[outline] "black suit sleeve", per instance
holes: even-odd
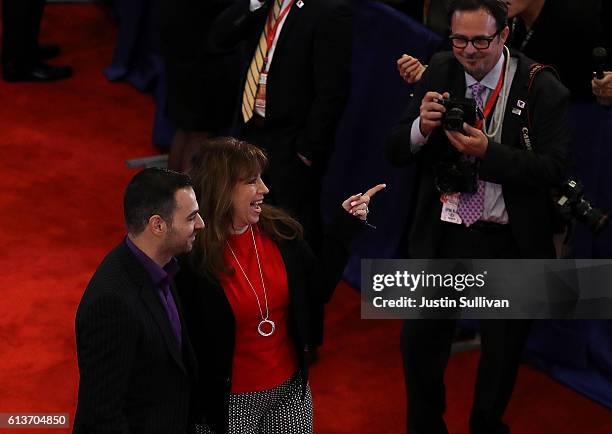
[[[530,98],[532,125],[530,137],[534,151],[502,145],[490,140],[489,145],[480,167],[480,175],[483,180],[500,184],[512,184],[529,187],[545,189],[558,185],[562,181],[568,162],[568,153],[570,136],[567,125],[567,109],[569,98],[569,91],[547,71],[537,75]]]
[[[315,31],[313,43],[314,63],[314,87],[315,95],[305,122],[305,127],[298,139],[296,145],[297,152],[312,160],[325,159],[331,151],[330,147],[334,142],[334,137],[339,119],[343,112],[349,92],[350,82],[350,70],[352,43],[352,10],[349,4],[341,2],[334,8],[330,9],[329,13],[318,23]]]
[[[138,331],[133,313],[118,295],[111,293],[105,293],[93,300],[76,318],[77,353],[80,372],[79,401],[79,410],[83,419],[91,424],[83,429],[89,434],[111,433],[116,434],[129,434],[130,430],[127,422],[124,405],[127,391],[129,377],[133,368],[138,338]]]

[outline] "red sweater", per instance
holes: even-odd
[[[289,296],[285,266],[278,247],[270,238],[260,232],[255,224],[253,228],[266,290],[269,313],[268,319],[274,322],[276,327],[273,334],[266,337],[259,334],[258,326],[262,319],[255,295],[235,260],[229,248],[225,248],[225,259],[235,270],[235,274],[222,276],[221,284],[232,308],[236,322],[235,346],[232,371],[232,393],[259,391],[273,388],[285,382],[299,368],[294,346],[288,332]],[[230,236],[229,243],[257,294],[263,315],[266,315],[266,304],[252,238],[251,231],[247,230],[244,234]],[[269,332],[271,327],[265,323],[262,327],[264,332]]]

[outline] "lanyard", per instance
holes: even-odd
[[[523,40],[519,49],[520,52],[524,52],[526,46],[533,35],[534,31],[531,27],[527,32],[523,39]],[[513,40],[516,39],[516,23],[518,18],[514,18],[512,22],[512,27],[511,32]]]
[[[477,122],[476,128],[482,129],[483,123],[487,118],[492,110],[492,109],[495,104],[502,87],[504,78],[505,65],[506,59],[504,61],[498,82],[493,92],[489,98],[483,112],[483,119]]]
[[[295,0],[291,0],[288,5],[283,8],[280,12],[273,27],[271,29],[269,25],[270,24],[270,20],[266,23],[267,31],[267,51],[265,59],[266,64],[268,59],[267,56],[268,52],[269,52],[278,31],[280,25],[285,17],[289,12]]]

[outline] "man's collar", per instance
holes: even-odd
[[[144,252],[126,235],[125,242],[130,250],[147,271],[151,277],[155,285],[159,285],[161,282],[166,281],[169,277],[173,277],[179,270],[179,265],[177,260],[173,257],[164,267],[160,267],[157,263]]]
[[[491,90],[495,89],[497,85],[502,71],[504,60],[504,56],[503,51],[498,61],[495,65],[483,78],[479,83]],[[465,78],[467,87],[468,87],[478,82],[476,79],[466,72],[465,73]]]

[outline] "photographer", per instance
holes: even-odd
[[[520,53],[509,52],[504,46],[509,33],[506,2],[499,0],[451,0],[449,7],[452,51],[435,54],[418,84],[406,113],[389,138],[387,151],[390,161],[399,166],[416,163],[418,180],[416,206],[410,231],[409,248],[411,258],[554,258],[552,218],[548,190],[561,182],[567,165],[569,137],[566,120],[569,91],[547,70],[536,73],[528,91],[532,61]],[[415,320],[404,323],[401,345],[408,398],[408,432],[412,434],[447,434],[443,416],[445,406],[443,378],[450,350],[454,320]],[[470,421],[470,433],[475,434],[508,434],[510,429],[501,421],[515,382],[522,347],[530,325],[528,321],[481,321],[482,351]],[[470,111],[470,103],[481,111],[485,119],[476,122],[475,107]],[[453,102],[447,98],[474,100]],[[473,125],[462,122],[458,115]]]

